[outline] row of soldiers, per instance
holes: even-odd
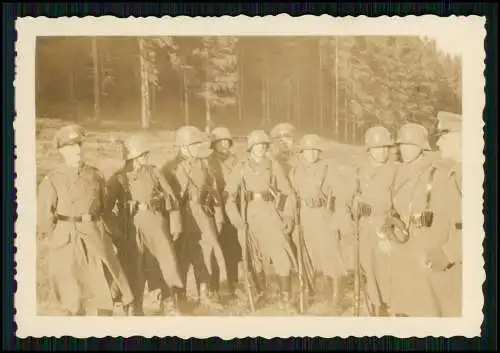
[[[227,128],[215,128],[210,139],[194,126],[182,126],[176,133],[177,157],[159,169],[150,163],[147,142],[143,135],[135,135],[122,142],[124,166],[106,181],[99,170],[83,162],[80,153],[85,134],[81,127],[72,124],[61,129],[55,135],[56,146],[66,161],[65,166],[48,174],[40,185],[38,199],[38,224],[40,232],[50,235],[49,269],[52,297],[68,315],[83,315],[86,311],[108,316],[117,303],[121,303],[129,315],[143,315],[143,303],[146,282],[149,290],[160,289],[160,302],[165,313],[175,314],[186,297],[187,275],[191,265],[196,279],[199,304],[220,309],[220,283],[227,282],[231,296],[248,298],[252,309],[255,302],[266,298],[271,268],[277,280],[282,310],[296,310],[292,279],[298,272],[300,298],[306,293],[314,295],[318,275],[327,279],[330,305],[341,313],[340,297],[348,274],[353,269],[361,282],[369,314],[375,315],[434,316],[458,316],[461,309],[461,198],[460,115],[439,113],[440,135],[438,143],[444,158],[431,158],[427,130],[421,125],[410,123],[401,127],[395,142],[385,127],[377,126],[366,131],[365,140],[368,162],[356,168],[353,173],[346,172],[334,162],[322,158],[324,143],[318,135],[303,135],[295,151],[295,128],[287,123],[277,125],[269,134],[261,130],[252,131],[247,138],[247,157],[239,158],[232,151],[233,139]],[[402,161],[392,161],[389,154],[394,146],[398,147]]]

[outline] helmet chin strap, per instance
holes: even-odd
[[[404,160],[403,158],[403,160],[405,164],[409,164],[413,163],[419,159],[420,159],[420,158],[423,154],[423,149],[420,149],[420,152],[417,154],[416,155],[413,159],[409,160]]]

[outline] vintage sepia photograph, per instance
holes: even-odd
[[[16,101],[17,189],[21,190],[17,226],[18,291],[16,309],[24,320],[56,320],[53,327],[39,327],[40,332],[73,335],[62,328],[67,317],[79,317],[81,330],[95,336],[92,322],[108,327],[116,323],[115,335],[145,335],[131,328],[151,318],[152,336],[164,320],[184,320],[182,327],[195,337],[189,320],[203,319],[217,337],[216,325],[237,332],[225,318],[240,318],[239,328],[255,319],[264,337],[266,328],[304,319],[303,329],[311,335],[312,325],[323,326],[321,319],[347,319],[362,334],[392,334],[408,323],[404,336],[416,336],[430,324],[466,336],[480,331],[483,297],[482,221],[484,68],[484,21],[478,18],[413,17],[405,29],[405,18],[350,18],[339,21],[327,16],[315,31],[313,18],[269,17],[257,19],[242,17],[234,18],[190,19],[158,19],[148,32],[146,23],[154,19],[25,19],[18,26]],[[183,34],[173,21],[186,21]],[[31,304],[21,310],[19,304],[24,297]],[[32,321],[27,330],[32,336],[36,330]],[[421,33],[413,33],[420,18]],[[281,317],[281,324],[273,323],[273,317]],[[129,334],[118,331],[118,322]]]

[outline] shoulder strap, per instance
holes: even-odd
[[[434,164],[430,169],[429,176],[426,188],[426,202],[425,206],[427,210],[430,207],[431,197],[435,172],[436,172],[437,168]]]
[[[328,171],[329,167],[328,169],[328,165],[329,164],[325,163],[324,168],[323,177],[320,184],[320,189],[321,191],[323,187],[327,176]]]
[[[462,197],[462,191],[460,186],[457,181],[457,175],[456,170],[452,170],[450,174],[450,177],[453,178],[453,182],[458,193],[459,193],[460,197]]]
[[[359,166],[357,167],[356,168],[356,193],[357,195],[361,195],[362,194],[361,189],[360,173],[361,167]]]

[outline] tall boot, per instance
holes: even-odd
[[[163,315],[172,316],[179,316],[180,314],[179,306],[178,305],[177,294],[174,290],[170,290],[168,293],[163,291],[160,294],[160,311]]]
[[[280,276],[279,278],[280,296],[280,308],[286,312],[294,311],[292,300],[291,291],[291,279],[290,275],[286,276]]]
[[[334,313],[334,315],[340,315],[342,311],[341,302],[343,298],[344,283],[345,281],[344,277],[341,276],[336,279],[331,281],[332,287],[332,292],[331,300],[332,306]]]
[[[200,305],[213,309],[218,310],[222,309],[222,305],[219,303],[213,300],[209,295],[209,291],[207,283],[201,283],[200,286],[200,294],[199,299]]]
[[[228,283],[228,287],[229,293],[232,299],[239,300],[246,300],[245,283],[245,273],[242,272],[244,267],[242,262],[238,263],[238,268],[237,272],[239,275],[237,276],[229,282]]]

